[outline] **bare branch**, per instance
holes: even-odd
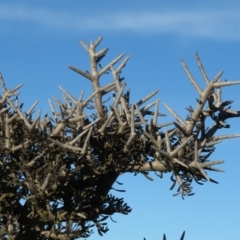
[[[78,68],[72,66],[68,66],[68,68],[69,68],[77,73],[90,80],[91,82],[91,75],[88,73]]]
[[[210,82],[204,69],[199,57],[198,53],[196,51],[196,57],[199,68],[204,80],[206,81],[204,82],[208,85]]]
[[[113,60],[106,66],[99,71],[98,75],[100,76],[105,73],[116,63],[126,54],[124,53],[120,55]]]
[[[200,96],[202,95],[202,91],[201,89],[191,74],[183,60],[181,60],[182,65],[184,69],[184,70],[186,73],[190,81],[193,85],[194,87],[197,91]]]

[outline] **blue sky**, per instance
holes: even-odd
[[[78,43],[79,38],[88,44],[91,39],[95,40],[100,36],[105,37],[98,49],[110,48],[106,58],[102,62],[102,66],[123,52],[132,56],[122,74],[131,90],[131,101],[135,102],[156,89],[161,90],[154,100],[160,98],[160,112],[167,113],[167,117],[158,119],[161,123],[173,120],[161,103],[167,103],[184,119],[187,113],[184,107],[195,106],[198,95],[188,80],[179,62],[182,57],[203,89],[204,85],[195,58],[195,53],[198,52],[209,78],[213,78],[220,70],[225,70],[222,79],[233,80],[240,80],[239,60],[240,56],[240,1],[222,0],[217,2],[212,0],[192,1],[164,1],[160,0],[136,1],[130,0],[114,1],[104,0],[100,1],[54,0],[29,1],[25,0],[19,1],[0,1],[0,69],[5,79],[7,87],[11,88],[23,82],[20,99],[24,104],[26,111],[36,99],[40,100],[39,107],[43,113],[49,109],[47,99],[53,96],[61,97],[61,93],[57,86],[61,85],[78,98],[81,89],[85,89],[85,98],[91,93],[91,87],[85,79],[68,69],[67,64],[89,70],[88,56]],[[110,231],[102,238],[106,240],[134,239],[140,240],[144,237],[148,240],[161,239],[164,232],[168,239],[179,239],[183,230],[186,230],[186,240],[240,239],[240,196],[239,183],[240,139],[232,139],[220,144],[210,160],[225,160],[225,164],[220,166],[226,173],[208,173],[221,184],[206,183],[202,186],[193,184],[195,195],[184,199],[172,196],[176,190],[169,191],[171,183],[167,174],[162,180],[151,174],[155,181],[151,182],[140,175],[135,177],[129,174],[120,176],[119,181],[125,183],[122,187],[127,193],[114,193],[118,196],[124,197],[126,202],[134,209],[128,216],[116,214],[112,217],[117,223],[109,222]],[[223,88],[223,100],[233,100],[232,109],[240,110],[240,86]],[[240,133],[239,119],[229,119],[231,126],[228,133]],[[102,85],[111,82],[110,75],[102,78]],[[95,240],[102,239],[96,231],[90,238]],[[228,131],[222,130],[217,134],[222,135]]]

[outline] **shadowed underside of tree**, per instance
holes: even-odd
[[[83,90],[77,99],[60,86],[63,95],[64,101],[55,98],[55,105],[49,100],[52,113],[50,117],[47,113],[42,119],[40,111],[33,120],[34,109],[37,102],[27,111],[23,111],[22,104],[18,102],[18,90],[22,85],[18,86],[11,90],[7,89],[2,74],[0,76],[3,92],[0,101],[0,232],[3,239],[75,239],[79,237],[88,237],[92,232],[91,227],[96,226],[100,235],[108,230],[105,220],[115,213],[127,214],[132,210],[122,199],[108,194],[119,175],[128,172],[135,174],[141,173],[149,179],[148,173],[153,171],[161,178],[164,173],[171,172],[172,190],[177,184],[177,195],[188,196],[193,194],[191,185],[193,180],[200,184],[206,181],[216,182],[207,175],[207,171],[222,171],[213,166],[224,162],[207,160],[215,149],[215,145],[228,138],[240,137],[240,135],[224,135],[214,136],[219,128],[228,128],[227,119],[240,116],[240,111],[230,110],[231,101],[223,101],[221,95],[221,87],[240,84],[240,82],[221,82],[222,71],[210,82],[196,53],[196,58],[206,86],[203,91],[192,76],[184,62],[182,61],[183,68],[198,94],[197,105],[195,109],[187,107],[188,114],[185,121],[165,103],[166,108],[175,119],[173,122],[159,124],[158,118],[165,115],[158,112],[159,100],[146,104],[158,91],[154,92],[134,103],[130,103],[130,90],[125,91],[124,78],[119,75],[130,57],[126,57],[116,68],[115,65],[125,54],[119,56],[104,67],[100,66],[100,61],[106,55],[108,48],[96,52],[102,36],[88,46],[80,40],[80,43],[90,56],[90,70],[86,71],[70,66],[69,68],[87,79],[92,86],[92,95],[84,99]],[[112,75],[114,81],[104,86],[100,85],[100,78],[108,73]],[[106,105],[103,99],[107,96],[112,97],[113,103]],[[206,118],[211,118],[214,125],[206,127]],[[149,115],[153,117],[148,121]]]

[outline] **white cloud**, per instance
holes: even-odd
[[[176,34],[180,36],[211,39],[218,40],[240,40],[240,10],[226,10],[222,9],[215,10],[205,9],[196,10],[192,9],[184,10],[162,10],[158,11],[154,10],[119,12],[110,15],[109,12],[93,13],[91,14],[82,12],[78,13],[74,12],[37,8],[21,5],[14,5],[0,4],[0,20],[11,23],[18,22],[22,22],[34,24],[50,29],[58,31],[60,30],[75,31],[83,30],[84,31],[92,31],[96,30],[105,31],[128,31],[145,34]]]

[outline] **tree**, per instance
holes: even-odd
[[[37,104],[37,100],[27,112],[22,111],[23,104],[19,104],[18,99],[20,85],[11,90],[7,89],[2,74],[0,76],[3,92],[0,102],[0,161],[1,167],[0,194],[0,231],[3,239],[75,239],[79,237],[88,237],[92,232],[91,227],[96,226],[100,235],[107,232],[106,219],[115,213],[129,214],[131,209],[122,198],[118,198],[109,193],[120,174],[130,172],[136,175],[140,173],[149,179],[148,172],[153,171],[161,178],[163,174],[171,172],[172,189],[178,184],[177,195],[184,197],[193,195],[191,184],[193,180],[200,184],[206,181],[218,183],[207,175],[208,171],[222,172],[213,166],[224,162],[208,160],[216,145],[225,139],[239,137],[240,135],[226,135],[214,136],[219,128],[229,128],[226,119],[240,116],[240,111],[230,110],[231,101],[222,101],[221,94],[221,87],[240,84],[240,81],[232,82],[221,82],[220,78],[223,72],[218,73],[212,81],[209,80],[200,61],[198,54],[195,56],[206,85],[202,91],[182,60],[183,68],[199,96],[195,110],[189,105],[187,120],[183,119],[165,103],[166,108],[176,120],[169,123],[158,124],[158,118],[165,115],[158,112],[159,100],[145,105],[158,91],[152,93],[135,103],[130,103],[130,90],[125,91],[125,85],[121,72],[130,57],[126,57],[118,67],[113,67],[125,54],[119,56],[102,68],[100,62],[109,49],[95,50],[103,38],[100,37],[88,47],[84,42],[79,41],[90,56],[90,71],[84,71],[72,66],[68,67],[87,79],[92,85],[92,95],[85,99],[82,91],[78,99],[74,97],[66,90],[60,87],[63,93],[64,103],[55,97],[56,106],[49,99],[52,115],[47,114],[41,120],[41,112],[33,119],[34,110]],[[102,75],[112,73],[113,82],[103,86],[99,83]],[[113,104],[106,105],[102,97],[112,94]],[[209,129],[206,125],[206,118],[211,118],[214,124]],[[152,116],[151,121],[147,121],[148,115]]]
[[[185,232],[186,231],[184,231],[180,238],[180,240],[184,240]],[[166,235],[164,233],[163,237],[163,240],[166,240]],[[145,237],[144,240],[146,240]]]

